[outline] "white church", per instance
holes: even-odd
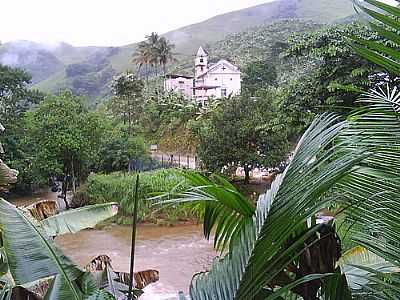
[[[195,98],[200,105],[205,105],[209,98],[213,98],[218,99],[230,96],[240,95],[241,89],[241,73],[238,67],[223,59],[214,64],[210,64],[208,53],[200,46],[195,59],[195,77],[176,75],[168,75],[164,85],[165,90],[179,92],[190,98]]]

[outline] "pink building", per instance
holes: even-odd
[[[193,98],[193,83],[194,85],[193,77],[180,75],[175,75],[171,74],[166,76],[167,77],[164,83],[164,87],[165,91],[171,91],[179,93],[189,98]]]
[[[180,75],[168,75],[164,85],[165,91],[175,91],[181,93],[189,98],[193,98],[201,105],[205,105],[208,99],[213,98],[218,99],[231,96],[240,95],[241,89],[241,73],[238,67],[223,59],[213,64],[209,63],[208,59],[209,57],[207,52],[200,46],[195,58],[195,77],[184,76]]]

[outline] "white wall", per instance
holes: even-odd
[[[222,97],[221,89],[227,89],[227,97],[231,94],[238,95],[240,94],[241,86],[241,77],[239,72],[234,72],[227,68],[224,71],[221,66],[216,69],[211,71],[205,78],[205,85],[216,86],[221,86],[215,90],[210,90],[210,93],[217,98]]]
[[[168,91],[180,92],[188,97],[192,97],[193,95],[193,79],[190,79],[182,77],[177,77],[179,78],[170,78],[165,81],[165,90]]]

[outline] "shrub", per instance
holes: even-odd
[[[159,207],[154,208],[148,199],[158,192],[169,192],[179,184],[179,189],[186,189],[188,185],[185,178],[178,173],[170,170],[158,170],[140,173],[138,194],[139,196],[139,205],[138,220],[145,221],[157,222],[158,219],[166,219],[173,221],[184,219],[193,218],[194,214],[188,206],[184,205],[177,206],[160,209]],[[120,209],[116,221],[121,224],[127,224],[131,222],[131,216],[133,212],[134,195],[136,180],[136,174],[117,173],[113,173],[108,175],[100,174],[96,174],[89,176],[87,182],[80,188],[80,195],[86,204],[90,204],[107,203],[111,201],[119,203]]]

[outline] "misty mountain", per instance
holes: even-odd
[[[85,94],[92,98],[107,96],[109,92],[109,83],[113,76],[126,70],[136,69],[132,62],[132,56],[137,44],[132,44],[120,47],[77,47],[64,43],[49,45],[40,44],[28,41],[19,41],[4,44],[0,46],[0,63],[23,68],[32,74],[34,87],[46,92],[55,92],[60,89],[67,88],[79,93]],[[180,61],[187,61],[189,66],[190,59],[200,45],[210,46],[230,35],[246,31],[250,28],[262,27],[274,22],[284,19],[296,19],[321,23],[330,23],[347,19],[355,13],[350,0],[278,0],[272,2],[216,16],[203,22],[188,26],[163,34],[177,46],[175,50]],[[222,47],[224,43],[217,44]],[[149,33],[153,30],[149,27]]]
[[[52,52],[52,50],[41,44],[28,41],[18,41],[6,44],[0,48],[0,63],[14,67],[18,67],[26,69],[32,75],[33,83],[36,83],[47,78],[53,74],[63,69],[64,65]]]

